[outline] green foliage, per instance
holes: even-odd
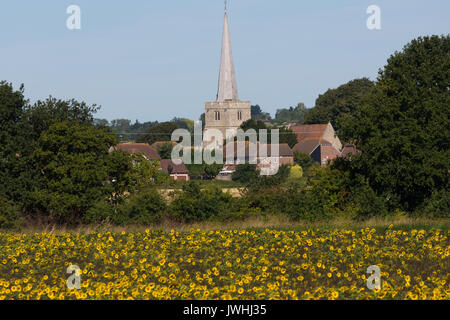
[[[279,143],[281,144],[286,143],[292,148],[298,143],[297,136],[293,131],[284,127],[276,128],[268,128],[263,121],[251,119],[244,122],[244,123],[239,127],[245,131],[250,129],[254,129],[257,134],[257,140],[260,141],[260,130],[267,130],[267,142],[271,144],[272,136],[272,130],[275,129],[279,130]],[[248,137],[246,137],[246,141],[250,141]]]
[[[157,149],[159,156],[160,154],[161,159],[171,159],[171,154],[174,146],[170,143],[167,143],[160,145]]]
[[[205,190],[201,190],[199,184],[194,181],[183,185],[183,191],[171,202],[170,209],[171,213],[174,218],[183,222],[193,222],[209,220],[215,218],[217,219],[227,214],[234,203],[233,197],[227,193],[223,193],[221,189],[217,188],[212,188]]]
[[[299,179],[303,177],[303,170],[302,166],[298,165],[297,165],[290,167],[290,173],[289,178],[294,179]]]
[[[125,224],[129,224],[148,225],[160,222],[167,205],[164,199],[155,188],[150,190],[142,191],[132,195],[128,198],[122,207],[123,214],[125,218],[123,219]]]
[[[172,133],[178,128],[177,124],[176,124],[172,122],[166,122],[159,124],[151,128],[150,129],[148,133],[142,136],[137,139],[137,142],[142,143],[147,143],[151,145],[152,144],[159,141],[171,141],[172,137]]]
[[[443,189],[449,183],[450,153],[449,145],[450,129],[449,113],[450,97],[450,36],[434,36],[415,39],[406,46],[402,52],[397,52],[389,58],[387,65],[380,72],[375,90],[367,97],[367,101],[360,109],[355,119],[343,123],[342,131],[346,136],[354,138],[358,149],[362,151],[361,157],[353,158],[348,166],[354,172],[367,178],[370,185],[377,194],[389,200],[389,207],[413,211],[420,206],[436,190]]]
[[[0,197],[0,229],[10,229],[14,230],[19,228],[22,222],[20,216],[20,212],[18,208],[12,202],[1,196]]]
[[[374,88],[374,83],[367,78],[363,78],[353,80],[335,89],[330,89],[326,92],[318,97],[316,101],[316,106],[307,113],[303,119],[303,123],[308,124],[326,124],[330,122],[338,133],[339,137],[344,141],[351,141],[352,137],[341,133],[339,130],[344,117],[345,117],[346,121],[352,121],[357,114],[363,102],[364,97]]]
[[[118,204],[115,204],[107,200],[101,200],[95,203],[87,212],[83,217],[83,222],[90,224],[95,223],[99,224],[107,222],[116,225],[150,225],[160,222],[167,207],[167,204],[164,199],[156,189],[151,188],[143,190],[131,195],[122,202]]]
[[[101,129],[92,126],[66,122],[61,122],[53,125],[40,136],[38,148],[34,152],[33,159],[40,170],[43,184],[32,193],[33,204],[42,211],[58,221],[73,221],[78,218],[95,202],[108,194],[109,188],[107,182],[109,180],[108,169],[109,148],[117,144],[115,136]]]
[[[298,103],[297,107],[292,107],[285,109],[279,109],[277,110],[275,118],[276,122],[281,123],[285,122],[294,121],[300,122],[307,113],[309,111],[303,103]]]
[[[271,120],[271,117],[269,113],[263,112],[260,106],[258,105],[252,105],[251,108],[251,119],[256,120]]]
[[[313,165],[313,161],[310,155],[306,153],[303,153],[298,151],[294,151],[294,162],[298,165],[302,167],[305,172]]]
[[[365,220],[374,217],[386,217],[388,214],[388,212],[386,204],[386,200],[376,194],[374,190],[366,183],[363,183],[353,188],[350,202],[356,209],[354,213],[354,218],[358,220]]]
[[[236,166],[236,170],[232,173],[232,180],[243,184],[251,184],[255,182],[258,179],[259,173],[256,168],[257,166],[253,164],[249,164],[247,163],[245,164],[241,164]]]
[[[420,214],[426,217],[433,218],[450,218],[450,191],[448,187],[443,189],[434,191],[431,196],[431,197],[427,199],[424,203],[423,208],[418,210]]]

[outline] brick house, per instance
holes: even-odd
[[[168,173],[170,177],[174,180],[181,181],[189,181],[190,179],[189,172],[184,163],[179,164],[175,164],[172,160],[168,159],[164,159],[160,161],[161,165],[160,171]]]

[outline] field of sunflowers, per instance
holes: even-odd
[[[366,228],[357,231],[347,230],[321,230],[297,231],[265,230],[253,231],[249,230],[207,231],[194,230],[187,232],[147,230],[139,233],[44,234],[0,234],[0,300],[21,299],[264,299],[450,299],[450,251],[449,230],[417,230],[403,231],[390,228],[384,231]],[[381,271],[381,289],[369,290],[367,286],[368,266],[378,266]],[[73,274],[67,273],[68,266],[79,266],[79,289],[69,289],[66,282]]]

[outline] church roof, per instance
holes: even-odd
[[[223,35],[222,42],[221,63],[220,65],[219,80],[217,98],[217,102],[222,102],[226,100],[239,100],[238,95],[236,78],[232,52],[231,42],[229,30],[228,17],[225,12],[224,25]]]

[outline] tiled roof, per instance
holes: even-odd
[[[345,157],[349,154],[355,155],[356,154],[360,154],[361,152],[357,149],[355,145],[350,144],[346,144],[348,145],[345,145],[340,156]]]
[[[318,145],[323,144],[329,144],[331,143],[321,138],[309,138],[301,141],[293,147],[292,151],[294,152],[298,152],[310,154],[316,149]]]
[[[321,147],[321,158],[324,159],[333,160],[340,156],[340,152],[333,146],[330,144],[322,144]]]
[[[169,171],[169,166],[172,166],[172,170],[171,174],[189,174],[189,172],[185,165],[182,163],[178,165],[174,163],[173,162],[172,160],[168,159],[164,159],[160,161],[161,166],[163,171],[168,173]]]
[[[279,152],[278,156],[283,157],[293,157],[293,152],[291,148],[290,148],[288,144],[279,144]],[[259,157],[259,153],[260,149],[266,147],[267,152],[267,156],[271,156],[272,144],[262,145],[258,143],[256,147],[257,156]],[[247,140],[245,143],[245,157],[248,161],[249,156],[250,144]],[[237,148],[238,142],[231,142],[234,143],[234,158],[236,159],[238,155]],[[231,144],[227,144],[223,149],[223,153],[225,158],[226,158],[227,147]]]
[[[310,138],[322,138],[328,126],[328,124],[312,124],[310,125],[305,125],[291,126],[290,129],[297,135],[298,139],[299,142],[305,139]]]
[[[137,154],[142,153],[149,160],[161,160],[161,158],[156,150],[149,145],[145,143],[123,143],[125,144],[120,144],[115,147],[115,149],[120,150],[126,151],[133,154]]]

